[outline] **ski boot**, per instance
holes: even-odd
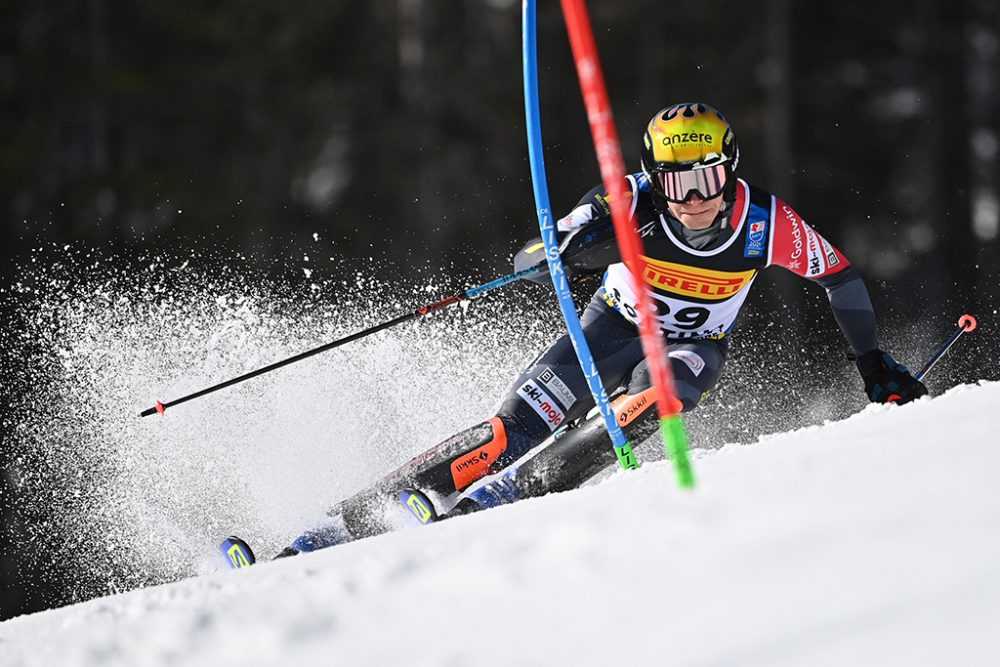
[[[274,559],[290,557],[305,552],[310,552],[350,542],[354,539],[345,526],[342,517],[334,515],[328,523],[307,531],[295,539],[290,546],[286,548],[276,555]]]
[[[521,498],[522,494],[516,480],[516,471],[510,469],[500,477],[491,481],[472,491],[441,518],[451,518],[455,516],[468,514],[515,502]]]

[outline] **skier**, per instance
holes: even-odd
[[[730,332],[759,270],[777,265],[825,287],[834,316],[852,349],[870,401],[905,403],[928,393],[924,385],[879,347],[872,303],[858,270],[785,201],[736,177],[740,153],[732,127],[716,109],[701,102],[669,105],[650,119],[643,137],[640,172],[627,176],[629,203],[647,253],[639,280],[654,298],[657,320],[667,343],[678,410],[691,411],[718,382],[727,354]],[[393,510],[411,512],[422,524],[553,491],[574,488],[616,460],[601,418],[581,420],[594,405],[568,336],[564,334],[519,376],[494,417],[449,438],[333,509],[330,523],[299,537],[280,557],[386,532],[397,526]],[[583,328],[619,422],[630,442],[638,442],[655,430],[657,422],[651,383],[636,324],[639,315],[627,268],[616,254],[596,252],[564,259],[573,275],[604,270],[603,281],[582,316]],[[610,206],[603,187],[595,187],[557,225],[564,238],[610,224]],[[459,500],[459,496],[476,481],[503,470],[558,431],[556,439],[530,460]],[[545,257],[541,242],[531,242],[515,258],[515,269],[533,265]],[[575,428],[560,428],[582,420]]]

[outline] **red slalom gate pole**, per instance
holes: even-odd
[[[654,384],[661,429],[667,454],[673,462],[679,486],[689,488],[694,486],[694,478],[687,452],[687,435],[678,411],[679,403],[675,397],[666,346],[656,323],[652,298],[639,279],[645,267],[642,243],[634,221],[628,213],[624,162],[589,17],[584,0],[561,0],[562,7],[602,177],[610,202],[612,217],[620,251],[632,277],[634,293],[638,296],[640,313],[639,325],[642,344]]]

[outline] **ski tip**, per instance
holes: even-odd
[[[418,490],[412,489],[404,489],[399,494],[399,500],[409,511],[419,524],[423,525],[434,523],[438,517],[433,505],[426,495]]]
[[[249,567],[254,564],[256,560],[252,550],[246,542],[240,538],[235,536],[230,536],[222,541],[219,547],[220,552],[226,557],[229,567],[233,569],[244,569]]]

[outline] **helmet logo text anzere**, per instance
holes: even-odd
[[[671,135],[666,135],[662,137],[661,141],[664,146],[668,146],[679,143],[696,143],[713,144],[713,139],[712,134],[692,132],[684,132]]]

